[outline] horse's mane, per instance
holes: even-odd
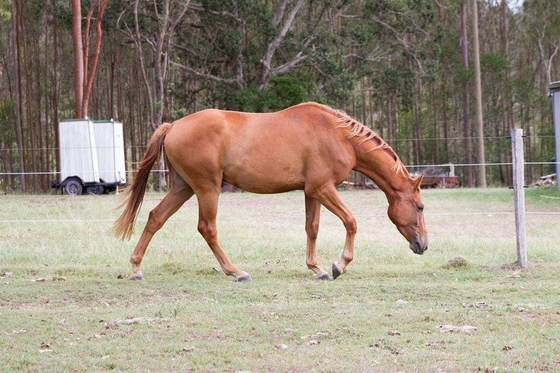
[[[357,146],[368,145],[374,145],[364,152],[367,153],[378,150],[381,150],[390,156],[395,162],[393,168],[397,174],[400,173],[407,174],[406,170],[402,162],[394,150],[377,134],[369,128],[347,114],[345,112],[325,106],[323,107],[337,118],[335,122],[338,124],[337,128],[344,128],[348,130],[346,135],[348,139],[357,138]]]

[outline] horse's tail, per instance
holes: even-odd
[[[135,222],[141,206],[145,192],[148,179],[153,166],[159,159],[162,152],[163,144],[166,135],[172,127],[172,123],[163,123],[154,133],[151,138],[146,152],[140,162],[140,165],[134,178],[131,186],[126,189],[125,193],[126,199],[119,207],[127,206],[115,222],[113,228],[113,232],[120,240],[129,240],[132,234]]]

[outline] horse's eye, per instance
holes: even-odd
[[[422,206],[418,206],[417,209],[418,212],[423,212],[424,211],[424,207]]]

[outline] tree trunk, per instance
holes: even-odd
[[[13,2],[12,5],[13,9],[12,13],[16,15],[12,17],[12,26],[13,30],[16,54],[16,72],[15,87],[17,103],[17,107],[15,111],[17,140],[18,148],[18,155],[21,189],[26,192],[27,187],[25,175],[25,161],[23,131],[23,94],[21,66],[23,64],[23,60],[21,56],[21,35],[23,26],[22,23],[22,2]]]
[[[83,67],[82,71],[83,79],[83,93],[81,107],[82,105],[82,115],[87,118],[88,114],[88,107],[95,74],[100,52],[102,36],[101,22],[107,5],[109,0],[97,0],[91,7],[88,13],[86,23],[86,29],[84,35],[84,44]],[[95,24],[96,43],[91,62],[91,67],[89,64],[89,39],[91,19],[96,8],[98,8]]]
[[[59,137],[58,125],[59,119],[58,115],[59,99],[59,82],[58,78],[59,74],[59,70],[58,65],[59,65],[58,56],[59,52],[58,50],[59,46],[58,39],[58,26],[55,24],[53,24],[53,30],[52,34],[53,40],[53,48],[52,81],[53,92],[52,97],[53,115],[53,119],[52,124],[54,128],[54,138],[55,148],[58,149],[60,148]],[[60,171],[60,155],[55,149],[53,159],[57,167],[57,171],[61,172]],[[52,5],[50,6],[54,6],[56,0],[52,0]],[[58,174],[56,178],[58,180]]]
[[[288,70],[293,67],[306,58],[301,51],[297,53],[293,60],[281,67],[274,69],[272,66],[272,60],[277,50],[280,46],[285,38],[294,20],[296,15],[303,4],[303,0],[298,0],[290,12],[285,19],[284,18],[284,13],[286,9],[287,0],[282,0],[278,5],[272,21],[272,24],[275,29],[281,26],[273,40],[268,45],[265,54],[261,60],[262,65],[261,74],[259,81],[259,88],[262,90],[268,83],[270,79],[275,73],[278,74],[283,67]],[[284,19],[284,24],[281,22]]]
[[[75,118],[83,118],[83,112],[82,108],[84,87],[84,75],[83,52],[81,17],[81,7],[80,0],[71,0],[73,18],[72,16],[72,36],[73,46],[74,68],[74,88],[75,110]]]
[[[472,0],[472,18],[473,30],[475,75],[476,86],[475,90],[476,100],[476,114],[477,124],[476,128],[477,146],[477,161],[479,165],[477,168],[477,187],[486,187],[486,171],[485,160],[484,137],[484,132],[482,106],[481,72],[480,69],[480,55],[478,29],[478,13],[477,0]]]
[[[418,165],[422,163],[422,155],[423,157],[422,146],[422,105],[421,101],[422,95],[422,86],[421,79],[418,77],[414,89],[415,93],[414,104],[414,108],[413,108],[415,120],[414,123],[414,130],[413,132],[415,140],[413,140],[413,163]]]
[[[469,84],[465,76],[463,83],[463,123],[464,135],[466,143],[465,154],[465,162],[468,166],[466,168],[466,183],[468,187],[473,187],[473,170],[471,165],[473,162],[472,152],[473,154],[471,123],[469,117],[470,110],[469,91]],[[462,64],[466,74],[469,68],[468,57],[467,20],[467,8],[466,1],[462,1],[460,8],[460,42],[462,58]]]
[[[503,105],[504,119],[502,125],[502,131],[501,136],[508,136],[513,128],[512,97],[509,83],[510,79],[510,69],[506,69],[504,72],[505,76],[503,90]],[[507,14],[508,8],[507,0],[502,0],[501,5],[501,47],[504,58],[509,64],[509,27]],[[500,172],[502,179],[502,184],[509,182],[511,179],[509,173],[509,166],[507,169],[500,165]],[[500,154],[500,163],[504,163],[506,160],[501,159],[504,155]]]

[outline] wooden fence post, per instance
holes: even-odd
[[[524,158],[523,137],[523,133],[522,129],[512,129],[511,135],[512,141],[512,154],[513,176],[514,201],[515,207],[516,238],[517,246],[517,264],[522,268],[526,268],[528,265],[527,259],[526,242],[525,202],[525,193],[524,189],[525,185],[524,174]]]

